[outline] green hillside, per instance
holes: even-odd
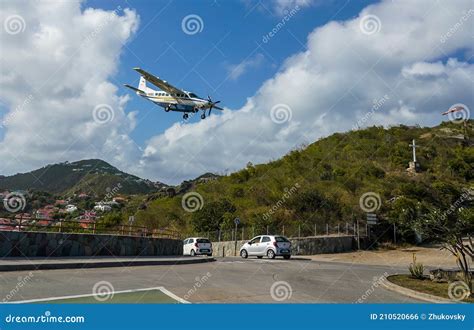
[[[112,166],[106,162],[98,159],[91,159],[68,163],[70,162],[48,165],[42,168],[26,173],[22,173],[6,177],[0,177],[0,190],[30,190],[43,191],[56,194],[67,194],[84,192],[89,194],[98,195],[106,194],[108,190],[112,189],[120,184],[120,194],[140,194],[154,192],[160,185],[123,172]]]
[[[245,228],[254,228],[255,232],[264,231],[267,225],[277,232],[284,224],[288,231],[301,226],[302,234],[311,234],[315,224],[320,225],[342,223],[365,219],[365,212],[360,205],[361,196],[366,193],[380,195],[380,206],[375,212],[384,223],[398,223],[402,234],[411,235],[410,221],[426,214],[435,208],[446,210],[463,194],[463,190],[472,186],[474,175],[474,148],[462,139],[463,125],[454,123],[443,123],[437,127],[429,128],[400,126],[387,129],[375,127],[331,135],[312,144],[290,152],[285,157],[267,164],[253,165],[249,163],[246,168],[227,176],[196,184],[193,189],[202,196],[203,207],[195,212],[186,212],[182,206],[182,194],[149,200],[136,214],[137,222],[150,227],[173,227],[184,232],[224,230],[233,228],[233,220],[237,215]],[[414,138],[418,144],[417,155],[422,171],[414,176],[405,171],[412,156],[411,142]],[[473,137],[472,129],[473,121],[469,121],[468,134]]]

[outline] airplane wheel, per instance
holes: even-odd
[[[165,112],[169,112],[171,109],[168,107],[166,107],[165,110]]]
[[[204,115],[203,113],[201,116],[201,119],[205,119],[206,117],[205,113]]]
[[[188,118],[188,114],[184,114],[183,117],[184,120],[187,120]]]

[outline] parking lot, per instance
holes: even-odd
[[[418,301],[384,289],[379,282],[382,276],[395,273],[406,273],[405,268],[395,268],[388,266],[364,265],[347,263],[316,261],[296,257],[290,260],[278,258],[273,260],[250,258],[229,257],[217,258],[216,262],[195,264],[105,268],[22,271],[0,273],[0,297],[8,297],[7,302],[31,300],[94,294],[98,283],[105,285],[106,294],[122,291],[161,287],[179,302],[204,303],[351,303],[357,302],[378,303],[406,303]],[[122,299],[118,302],[140,303],[169,302],[168,298],[156,298],[155,302],[153,296],[147,295],[146,301],[140,301],[135,293],[132,300]]]

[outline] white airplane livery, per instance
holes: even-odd
[[[184,113],[182,117],[186,120],[189,116],[188,113],[196,113],[201,110],[202,112],[201,119],[206,119],[206,110],[209,109],[208,116],[211,114],[212,109],[222,110],[224,109],[215,105],[221,102],[219,101],[213,102],[209,96],[205,99],[199,97],[195,94],[175,87],[170,84],[166,81],[159,78],[139,68],[133,68],[141,75],[138,88],[125,84],[124,86],[134,90],[136,94],[149,100],[159,106],[163,107],[166,112],[172,111]],[[161,90],[155,90],[146,86],[148,81],[160,89]]]

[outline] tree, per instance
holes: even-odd
[[[469,285],[471,297],[473,294],[472,276],[470,270],[469,258],[474,262],[474,247],[473,243],[474,223],[474,210],[465,204],[469,204],[468,192],[462,195],[446,212],[439,209],[431,209],[429,213],[422,216],[414,223],[415,228],[425,236],[433,239],[443,244],[443,248],[449,251],[456,259],[457,263],[463,274],[465,282]]]
[[[227,227],[231,218],[236,210],[236,208],[228,199],[222,199],[217,201],[212,201],[208,203],[205,203],[202,209],[195,212],[192,217],[193,225],[194,229],[199,232],[212,231],[216,230],[221,229],[225,226]]]

